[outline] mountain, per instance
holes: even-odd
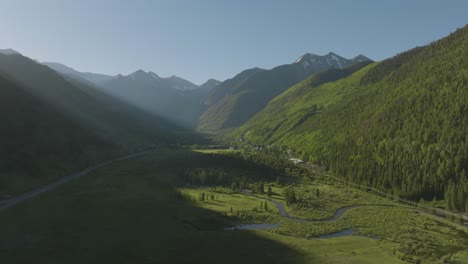
[[[197,86],[181,78],[177,77],[162,78],[152,72],[146,72],[141,69],[127,76],[119,75],[104,83],[101,87],[104,92],[121,99],[132,105],[136,106],[149,112],[165,118],[187,128],[193,128],[196,124],[198,118],[201,113],[202,109],[200,101],[203,94],[198,90]]]
[[[85,125],[93,128],[106,138],[111,138],[124,144],[130,143],[130,141],[146,141],[151,135],[164,137],[165,133],[154,133],[159,131],[163,131],[165,127],[171,127],[171,123],[157,116],[148,114],[136,109],[120,100],[109,96],[98,90],[94,87],[78,82],[71,83],[73,79],[63,77],[48,67],[37,63],[29,58],[19,55],[4,55],[0,54],[0,73],[3,73],[21,85],[31,93],[48,103],[62,109],[63,113],[73,119],[77,119]],[[149,118],[154,121],[154,125],[150,126],[135,116],[144,116]],[[116,105],[120,107],[108,107]],[[140,134],[145,131],[146,135]],[[160,125],[161,129],[156,128]]]
[[[123,75],[112,76],[103,74],[92,73],[88,72],[80,72],[72,68],[60,63],[54,62],[42,62],[42,64],[47,66],[59,73],[64,75],[71,76],[76,77],[74,78],[85,80],[95,85],[100,86],[104,86],[113,79],[117,77],[122,77]],[[174,75],[167,78],[163,78],[152,72],[145,73],[142,69],[128,75],[128,77],[133,78],[139,77],[146,78],[145,75],[152,77],[151,80],[155,80],[160,81],[160,85],[162,84],[173,89],[185,91],[198,89],[199,87],[189,81]]]
[[[353,74],[372,63],[369,61],[364,61],[347,68],[341,69],[331,69],[312,75],[303,81],[287,90],[269,102],[265,108],[255,115],[247,122],[232,134],[237,138],[244,138],[251,142],[266,144],[275,143],[289,133],[294,133],[296,128],[298,127],[310,117],[318,113],[326,105],[346,95],[346,92],[338,89],[329,89],[328,86],[337,86],[344,85],[344,81],[337,81]]]
[[[72,78],[65,78],[49,68],[19,54],[5,55],[0,53],[0,75],[3,79],[0,88],[2,103],[2,117],[1,132],[3,136],[1,145],[2,153],[0,165],[0,193],[22,191],[72,171],[109,158],[110,156],[119,155],[150,144],[176,142],[175,133],[182,128],[158,116],[143,111],[104,93],[93,86],[89,86]]]
[[[107,81],[111,80],[114,77],[108,75],[100,74],[85,72],[81,72],[77,71],[74,69],[60,63],[52,62],[42,62],[42,64],[47,66],[57,72],[60,73],[67,75],[72,76],[76,78],[85,80],[90,83],[98,86],[101,85]]]
[[[295,155],[311,163],[329,166],[331,171],[345,179],[390,192],[395,195],[417,200],[421,199],[445,198],[446,208],[458,211],[468,211],[468,99],[468,25],[443,39],[422,47],[418,47],[383,61],[344,73],[337,79],[331,78],[328,82],[316,81],[323,78],[318,74],[307,79],[278,96],[241,128],[231,134],[231,139],[252,144],[266,144],[283,149],[288,148],[295,150]]]
[[[119,74],[115,76],[111,76],[100,74],[79,72],[69,67],[59,63],[49,62],[42,63],[66,78],[75,80],[86,85],[95,87],[106,94],[116,98],[150,113],[163,117],[181,126],[188,128],[192,128],[196,126],[199,117],[203,109],[201,102],[203,97],[206,95],[208,86],[200,87],[187,80],[176,76],[172,76],[167,78],[161,77],[153,72],[146,72],[140,69],[128,75]]]
[[[295,61],[295,63],[303,65],[306,70],[306,72],[310,74],[319,72],[333,68],[338,69],[342,69],[353,65],[359,62],[368,61],[372,61],[363,55],[359,55],[352,59],[346,59],[332,52],[331,52],[326,55],[322,56],[309,53],[304,54]]]
[[[222,82],[214,79],[210,79],[198,87],[199,91],[206,93],[210,92],[212,89],[221,83]]]
[[[91,130],[63,114],[61,110],[44,102],[21,86],[4,75],[0,73],[0,114],[1,126],[0,133],[0,199],[29,189],[35,186],[51,180],[75,169],[109,157],[117,149],[115,144],[98,136]]]
[[[170,87],[177,90],[188,91],[198,89],[198,86],[182,78],[173,75],[173,76],[166,78],[164,78],[164,81],[167,82]]]
[[[288,88],[301,81],[312,74],[333,68],[342,69],[370,59],[361,55],[353,59],[346,59],[333,53],[321,56],[308,53],[303,55],[293,63],[276,67],[270,70],[255,68],[247,70],[224,82],[215,87],[208,95],[205,100],[206,110],[201,117],[198,129],[202,131],[206,131],[210,132],[238,127],[245,123],[254,115],[261,110],[272,99],[283,92]]]
[[[0,54],[9,55],[17,54],[20,55],[20,53],[12,49],[0,49]]]

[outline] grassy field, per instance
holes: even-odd
[[[268,203],[268,211],[261,207],[265,201],[262,197],[253,197],[233,192],[229,188],[189,186],[180,180],[180,173],[186,168],[223,167],[215,156],[204,153],[180,149],[176,150],[161,150],[156,153],[126,161],[119,162],[100,169],[85,177],[73,181],[53,191],[0,213],[0,263],[240,263],[400,263],[411,256],[433,254],[435,259],[445,258],[460,261],[467,258],[467,233],[450,224],[422,215],[403,207],[376,206],[357,208],[347,211],[339,221],[327,223],[299,223],[281,217],[272,203]],[[302,183],[291,186],[301,196],[319,187],[322,194],[323,203],[335,208],[354,203],[371,202],[387,202],[358,191],[323,185]],[[223,229],[241,223],[280,223],[278,229],[250,231],[227,231]],[[317,239],[313,236],[344,230],[351,227],[363,235],[377,235],[379,239],[356,235],[326,239]],[[412,244],[415,240],[411,238],[403,239],[406,234],[411,234],[431,241],[426,251],[418,253]],[[330,214],[332,209],[320,214],[307,213],[305,208],[295,208],[298,217],[320,218]],[[248,177],[255,177],[241,166],[233,167],[225,165],[224,169],[230,175],[242,174]],[[273,198],[281,200],[284,186],[267,183],[273,185]],[[205,194],[204,202],[199,200],[201,192]],[[348,199],[348,193],[354,195]]]

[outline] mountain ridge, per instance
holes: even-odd
[[[314,73],[320,72],[328,69],[335,68],[342,69],[353,65],[360,62],[352,59],[346,59],[331,52],[326,55],[322,56],[307,53],[300,57],[294,63],[277,66],[269,70],[254,68],[245,70],[215,87],[208,95],[205,100],[205,105],[207,109],[200,118],[198,129],[205,132],[212,132],[239,127],[246,122],[257,113],[272,99],[290,87]],[[362,56],[358,58],[364,60],[368,57]]]

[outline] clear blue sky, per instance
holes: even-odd
[[[346,57],[353,57],[361,53],[375,60],[381,60],[418,45],[424,45],[444,36],[468,23],[468,0],[462,0],[345,0],[341,1],[325,0],[321,1],[239,0],[147,0],[0,0],[0,48],[13,48],[30,57],[42,61],[58,61],[79,70],[110,74],[127,74],[139,69],[150,70],[162,76],[177,75],[199,84],[209,78],[224,80],[247,68],[255,67],[270,68],[274,66],[291,62],[304,53],[309,52],[322,55],[332,51]]]

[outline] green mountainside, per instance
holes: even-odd
[[[354,66],[343,69],[332,69],[311,76],[302,82],[290,88],[286,91],[272,100],[263,110],[253,117],[243,126],[233,134],[238,137],[245,134],[247,139],[252,142],[273,143],[285,135],[299,126],[310,117],[316,114],[328,104],[335,101],[343,96],[349,90],[337,89],[336,86],[342,86],[349,81],[345,79],[335,83],[333,81],[346,77],[370,64],[372,62],[362,62]]]
[[[449,209],[468,211],[468,187],[466,178],[468,164],[468,25],[441,40],[403,53],[379,63],[374,63],[342,79],[322,84],[316,81],[322,75],[316,75],[293,87],[270,102],[268,106],[242,127],[230,135],[235,139],[252,144],[270,144],[295,149],[295,155],[314,164],[328,165],[332,171],[346,179],[387,190],[401,196],[416,199],[421,197],[428,199],[445,197]]]

